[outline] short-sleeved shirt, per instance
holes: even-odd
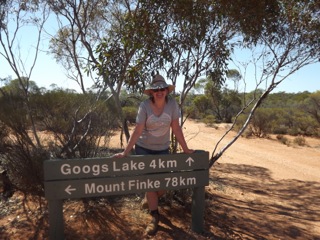
[[[140,104],[138,112],[136,119],[136,124],[145,124],[144,129],[136,144],[144,148],[152,150],[164,150],[170,147],[170,129],[172,121],[179,118],[179,108],[177,102],[172,98],[168,98],[168,102],[165,104],[163,112],[160,116],[156,116],[153,112],[151,106],[152,103],[150,99],[145,100]]]

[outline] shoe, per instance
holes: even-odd
[[[159,219],[160,215],[158,211],[156,210],[155,212],[151,212],[152,218],[152,219],[151,223],[149,223],[146,229],[146,233],[149,235],[153,235],[157,232],[158,228]]]
[[[141,203],[141,210],[148,210],[149,206],[147,201],[146,198],[144,198]]]

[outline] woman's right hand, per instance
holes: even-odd
[[[112,156],[112,158],[122,158],[127,156],[123,153],[125,152],[120,152],[122,153],[117,153]]]

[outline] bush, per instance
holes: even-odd
[[[8,175],[11,183],[13,184],[15,188],[27,194],[43,196],[43,162],[50,158],[49,152],[39,148],[32,148],[21,142],[17,142],[11,146],[11,150],[4,155],[3,166],[8,171]]]
[[[194,105],[190,106],[188,106],[184,108],[185,115],[186,115],[191,118],[194,119],[199,119],[199,117],[200,117],[198,112]]]
[[[250,124],[253,134],[258,137],[265,137],[272,132],[272,127],[273,123],[275,120],[275,115],[273,110],[272,109],[258,108],[255,112],[251,120]]]
[[[249,138],[253,136],[253,133],[250,127],[248,128],[246,128],[242,134],[242,137]]]
[[[289,145],[290,143],[289,139],[286,137],[280,134],[276,136],[277,140],[281,142],[282,144]]]
[[[136,119],[137,111],[138,111],[136,107],[131,106],[127,106],[122,108],[124,115],[125,119],[131,123],[135,123]]]
[[[288,130],[288,134],[292,136],[297,136],[301,134],[302,134],[301,130],[297,128],[292,128]]]
[[[0,120],[0,154],[4,153],[8,150],[6,148],[5,139],[8,137],[9,133],[7,128]]]
[[[306,141],[304,137],[300,136],[296,137],[293,141],[293,143],[298,145],[301,146],[305,146],[306,145]]]
[[[278,126],[274,127],[273,132],[275,134],[287,134],[288,132],[288,128],[286,126],[280,125],[282,126]]]
[[[216,121],[215,116],[211,115],[206,115],[208,116],[205,116],[202,120],[206,125],[210,127],[214,127],[215,121],[215,119]]]
[[[19,98],[15,96],[4,96],[0,97],[0,111],[6,114],[0,114],[0,140],[1,162],[15,188],[20,190],[27,194],[38,195],[43,195],[43,162],[48,159],[53,158],[84,158],[100,156],[102,147],[105,149],[114,126],[116,117],[114,113],[110,108],[111,103],[103,101],[96,100],[96,96],[88,94],[86,95],[59,90],[40,94],[30,94],[28,99]],[[4,136],[10,131],[10,138]]]

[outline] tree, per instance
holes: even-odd
[[[238,92],[238,88],[239,82],[241,79],[242,78],[241,75],[238,70],[234,69],[229,69],[231,70],[227,70],[226,75],[226,77],[232,81],[234,85],[234,88],[233,89],[237,92]]]
[[[201,118],[205,117],[208,113],[208,110],[211,109],[210,106],[210,100],[207,96],[203,95],[199,95],[194,98],[193,103],[195,106],[197,110],[197,112],[196,116]]]
[[[29,85],[29,91],[28,89],[29,94],[36,93],[40,91],[40,89],[35,82],[24,77],[21,77],[21,79],[16,79],[9,82],[4,87],[0,88],[0,93],[1,91],[2,95],[12,95],[19,96],[23,97],[25,93],[23,88],[21,87],[24,85]],[[23,85],[21,86],[20,82],[21,83],[22,81]]]
[[[308,98],[303,101],[302,105],[302,109],[306,112],[318,123],[318,127],[320,128],[320,91],[317,91],[317,92],[310,94]]]
[[[319,31],[315,30],[320,28],[320,15],[319,6],[316,1],[302,1],[284,0],[278,3],[277,10],[278,14],[276,20],[272,26],[266,26],[262,28],[257,38],[251,39],[244,38],[245,47],[248,47],[253,53],[258,52],[253,61],[257,70],[259,70],[259,76],[256,75],[257,83],[257,88],[264,84],[265,88],[261,95],[253,94],[254,97],[248,101],[246,99],[244,106],[235,119],[235,123],[243,111],[249,108],[249,114],[243,126],[238,132],[234,139],[225,146],[217,153],[215,153],[220,141],[215,147],[210,162],[211,167],[220,157],[241,135],[249,124],[255,112],[262,103],[275,88],[289,76],[300,69],[304,66],[318,62],[320,55],[320,50]]]
[[[44,25],[48,17],[48,10],[45,3],[39,2],[35,3],[32,1],[26,1],[22,2],[13,0],[9,0],[1,3],[1,7],[0,18],[1,22],[0,29],[0,41],[1,47],[0,56],[4,58],[10,66],[13,71],[14,72],[19,83],[19,87],[24,99],[27,112],[32,125],[33,134],[36,141],[37,147],[42,147],[36,131],[36,128],[33,121],[33,114],[32,114],[28,98],[30,86],[30,82],[33,71],[36,64],[39,50],[39,45],[41,41]],[[30,25],[38,27],[38,36],[35,45],[28,55],[34,55],[30,65],[25,65],[22,56],[22,51],[20,46],[19,33],[23,28],[30,26]],[[18,52],[14,52],[16,48]]]
[[[165,36],[163,44],[167,49],[165,52],[168,60],[164,66],[168,78],[172,80],[174,86],[180,77],[183,82],[179,100],[180,107],[182,107],[186,97],[190,90],[194,88],[197,80],[202,76],[208,76],[214,81],[220,82],[224,81],[223,76],[226,69],[226,64],[233,46],[229,41],[235,33],[234,29],[230,23],[226,18],[221,18],[221,12],[217,9],[212,1],[175,1],[166,6],[169,12],[168,25],[164,32]],[[183,111],[181,115],[183,121]]]
[[[110,14],[108,10],[108,1],[87,1],[83,0],[77,1],[67,1],[60,0],[56,1],[48,1],[49,6],[55,14],[59,28],[56,34],[50,39],[50,51],[58,62],[66,69],[66,73],[69,79],[78,83],[83,93],[85,93],[88,84],[96,86],[100,82],[90,70],[89,65],[93,62],[97,62],[97,57],[95,53],[95,49],[102,39],[111,24],[108,19]],[[90,76],[90,82],[88,83],[86,76]],[[102,87],[101,92],[105,89]]]

